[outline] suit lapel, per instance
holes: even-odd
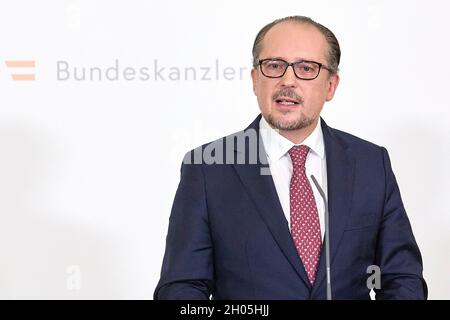
[[[256,164],[234,164],[235,169],[256,207],[258,212],[270,231],[277,244],[299,276],[310,289],[311,287],[301,261],[299,257],[290,233],[289,227],[284,215],[273,181],[272,176],[267,174],[261,174],[261,169],[268,171],[267,160],[261,159],[266,154],[263,152],[258,152],[258,160]],[[262,148],[262,143],[260,143],[259,126],[260,114],[256,119],[246,130],[251,129],[256,130],[257,134],[258,148]],[[245,152],[249,151],[248,143],[245,147]]]
[[[354,160],[349,153],[346,145],[335,136],[335,135],[321,118],[325,148],[327,167],[327,183],[328,195],[330,238],[330,261],[331,275],[333,271],[333,262],[337,252],[350,212],[353,187],[354,169]],[[317,290],[325,279],[326,274],[325,259],[325,252],[324,247],[321,253],[317,275],[312,294]]]

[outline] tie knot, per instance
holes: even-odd
[[[308,146],[304,145],[298,145],[300,146],[295,146],[293,147],[288,151],[291,158],[294,170],[301,168],[305,168],[305,165],[306,159],[310,149]]]

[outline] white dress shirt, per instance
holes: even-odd
[[[290,182],[293,170],[292,162],[288,152],[295,144],[278,133],[277,130],[272,129],[263,116],[260,121],[260,132],[262,140],[267,156],[270,170],[274,183],[285,217],[288,222],[290,229]],[[310,149],[305,164],[307,176],[312,188],[318,211],[322,240],[324,235],[324,210],[324,204],[322,199],[310,176],[313,174],[322,188],[327,197],[327,182],[326,159],[323,136],[320,118],[317,125],[313,131],[303,142],[297,145],[307,145]]]

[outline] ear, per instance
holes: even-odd
[[[336,90],[338,86],[340,79],[339,74],[336,73],[336,74],[331,75],[328,80],[328,88],[326,96],[326,101],[331,101],[334,96]]]
[[[256,96],[257,94],[257,84],[258,76],[259,76],[258,72],[256,68],[252,68],[251,72],[251,76],[253,84],[253,91]]]

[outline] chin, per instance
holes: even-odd
[[[285,115],[281,114],[282,115],[271,113],[266,118],[267,122],[273,127],[277,129],[286,131],[297,130],[302,129],[311,125],[315,120],[303,116],[299,114],[289,114]]]

